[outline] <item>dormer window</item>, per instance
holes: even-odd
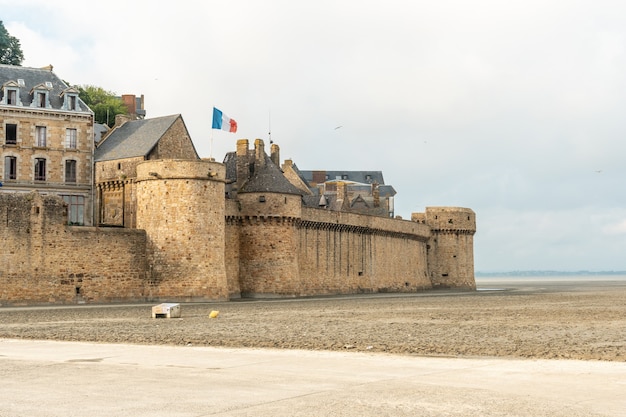
[[[36,93],[37,107],[44,108],[46,107],[46,94],[42,92],[38,92]]]
[[[36,86],[32,89],[30,93],[32,94],[33,98],[31,105],[31,107],[42,108],[50,108],[49,95],[49,91],[50,87],[48,87],[49,82],[43,83]]]
[[[20,94],[20,84],[12,80],[10,80],[2,85],[3,95],[2,100],[0,100],[0,105],[10,105],[14,106],[21,105]]]
[[[17,103],[17,90],[12,89],[8,89],[10,90],[7,90],[7,104],[10,105],[16,105]]]
[[[65,90],[61,93],[61,97],[63,101],[62,109],[65,110],[74,111],[78,110],[78,90],[72,87]]]

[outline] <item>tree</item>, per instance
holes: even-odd
[[[115,123],[115,116],[119,114],[128,114],[128,110],[120,98],[113,93],[92,85],[86,85],[82,86],[78,86],[79,92],[79,96],[94,113],[95,121],[97,123],[107,124],[111,128]]]
[[[21,49],[20,42],[18,39],[10,35],[6,29],[2,21],[0,19],[0,64],[4,64],[20,66],[24,59],[23,53]]]

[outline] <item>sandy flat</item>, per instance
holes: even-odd
[[[182,317],[178,319],[151,319],[151,304],[113,305],[91,305],[56,307],[0,307],[0,338],[38,339],[116,343],[226,347],[244,347],[389,353],[404,355],[459,357],[484,357],[626,361],[626,279],[589,278],[561,279],[478,279],[478,292],[430,291],[417,294],[384,294],[281,300],[234,301],[222,303],[181,303]],[[210,311],[220,311],[217,318],[209,318]]]

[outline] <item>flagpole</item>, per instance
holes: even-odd
[[[268,138],[271,145],[273,142],[271,138],[271,108],[268,108],[268,136],[269,136]]]
[[[210,146],[210,153],[209,157],[212,158],[214,157],[212,155],[213,151],[213,130],[215,129],[211,129]]]

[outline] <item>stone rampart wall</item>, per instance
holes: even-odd
[[[26,195],[0,194],[0,214],[4,220],[0,225],[0,236],[3,243],[0,247],[0,305],[23,304],[67,304],[85,302],[109,302],[146,299],[149,294],[145,278],[145,231],[114,228],[74,227],[66,225],[66,208],[59,197],[41,197],[35,193]]]
[[[428,272],[426,243],[430,235],[430,230],[427,226],[412,222],[377,217],[315,209],[303,209],[302,218],[298,226],[299,246],[299,273],[301,285],[301,295],[328,294],[341,294],[371,292],[414,292],[432,287]]]
[[[177,301],[234,299],[241,297],[284,297],[381,292],[412,292],[435,287],[475,288],[473,273],[472,212],[450,212],[454,224],[469,220],[466,230],[432,229],[429,224],[318,209],[302,208],[300,217],[292,217],[290,200],[281,199],[287,213],[282,217],[278,211],[269,216],[243,214],[241,202],[221,199],[223,171],[209,162],[193,161],[184,167],[156,161],[142,164],[139,177],[143,205],[139,205],[141,229],[74,227],[66,226],[67,208],[59,197],[42,197],[37,194],[0,194],[0,239],[0,305],[19,304],[61,304],[127,301]],[[445,218],[441,225],[452,224]]]

